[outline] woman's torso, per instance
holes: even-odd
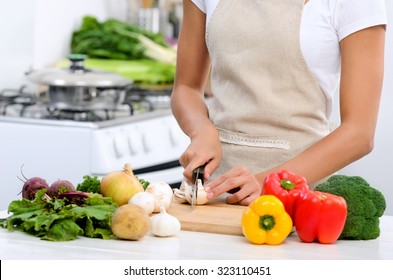
[[[339,41],[352,33],[369,26],[386,23],[386,15],[385,0],[309,0],[305,6],[303,11],[300,32],[300,45],[305,61],[318,82],[327,99],[327,113],[329,118],[331,113],[333,96],[338,92],[340,72],[340,61],[341,59]],[[192,0],[199,9],[206,13],[207,20],[206,24],[208,24],[217,6],[219,0]]]
[[[214,173],[221,174],[237,165],[245,166],[254,173],[269,169],[288,160],[330,133],[329,123],[327,119],[327,109],[326,98],[305,61],[300,48],[300,28],[304,6],[304,0],[259,1],[251,0],[220,0],[207,26],[206,42],[212,62],[211,77],[211,85],[213,92],[213,97],[209,107],[209,115],[211,120],[217,127],[222,145],[223,155],[219,169]]]

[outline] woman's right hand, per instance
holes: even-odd
[[[202,165],[206,164],[204,171],[204,178],[206,182],[214,171],[216,170],[220,163],[222,154],[221,142],[220,142],[218,133],[215,127],[212,124],[201,126],[200,131],[193,136],[190,144],[180,157],[179,161],[184,168],[183,176],[190,182],[193,182],[192,174],[195,169]]]
[[[173,114],[184,133],[190,137],[191,143],[180,157],[180,162],[184,169],[184,177],[192,183],[192,173],[194,169],[205,164],[205,181],[216,170],[221,159],[221,145],[216,129],[210,120],[207,106],[205,102],[205,89],[211,67],[211,62],[205,39],[206,31],[206,14],[199,9],[192,1],[183,1],[183,15],[182,25],[177,46],[177,52],[176,73],[171,96],[171,106]]]

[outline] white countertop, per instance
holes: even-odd
[[[250,243],[242,236],[224,235],[186,231],[182,231],[173,237],[161,238],[147,235],[138,241],[110,240],[95,239],[81,237],[74,241],[58,242],[45,241],[25,233],[14,231],[14,233],[0,227],[0,260],[25,260],[29,259],[42,260],[123,260],[136,259],[141,260],[145,259],[186,260],[196,259],[203,260],[237,260],[244,259],[289,260],[294,259],[303,260],[307,259],[318,260],[359,260],[363,259],[374,260],[380,259],[393,260],[393,216],[383,216],[380,220],[381,236],[375,240],[359,241],[340,240],[333,244],[325,245],[317,243],[302,243],[294,232],[281,244],[276,246],[262,245],[254,245]]]

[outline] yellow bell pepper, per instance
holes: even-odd
[[[290,233],[293,225],[292,220],[288,213],[286,212],[283,204],[276,196],[270,195],[262,195],[251,203],[246,209],[242,216],[242,222],[241,220],[243,234],[251,243],[258,244],[262,244],[277,245],[282,243]]]

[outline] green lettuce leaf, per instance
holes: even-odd
[[[111,220],[117,206],[110,198],[97,194],[90,194],[90,197],[85,200],[85,204],[80,206],[73,204],[68,204],[66,199],[59,199],[57,198],[51,199],[45,196],[45,190],[37,192],[35,200],[30,201],[25,199],[13,201],[9,204],[8,212],[13,214],[5,219],[0,219],[0,227],[6,228],[11,231],[18,230],[39,237],[44,240],[55,241],[67,241],[76,239],[79,236],[87,236],[85,237],[108,239],[115,238],[111,230]]]

